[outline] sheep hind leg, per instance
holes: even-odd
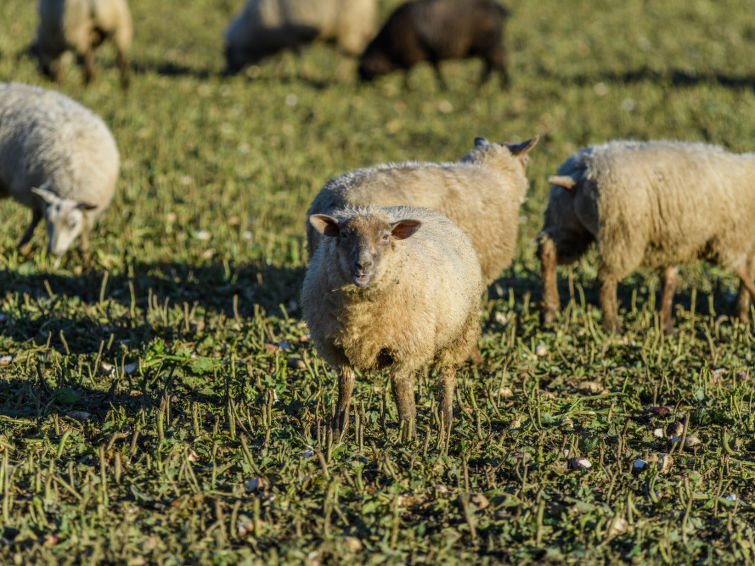
[[[752,296],[752,300],[755,301],[755,285],[753,285],[753,272],[755,272],[755,258],[751,258],[749,268],[741,268],[736,272],[740,279],[740,285],[737,300],[737,315],[739,319],[746,322],[749,318],[750,296]]]
[[[556,277],[557,256],[556,247],[552,239],[546,236],[540,239],[539,253],[542,269],[543,289],[542,306],[542,320],[544,324],[550,324],[554,321],[556,314],[560,308]]]
[[[124,90],[128,89],[130,80],[129,77],[129,65],[127,57],[125,51],[119,47],[117,53],[117,63],[119,68],[120,76],[120,84],[122,89]]]
[[[414,372],[410,372],[400,371],[391,374],[391,387],[398,410],[400,434],[401,442],[407,442],[412,440],[416,435],[416,411],[414,395]]]
[[[338,376],[338,399],[335,413],[332,420],[331,427],[334,439],[339,439],[346,433],[348,426],[348,412],[355,379],[355,372],[351,367],[343,366],[339,369]]]
[[[599,270],[597,282],[600,306],[603,313],[603,326],[606,332],[611,332],[618,333],[620,329],[618,319],[617,284],[618,282],[616,278],[607,276]]]
[[[667,334],[673,334],[675,331],[672,316],[672,311],[673,299],[678,279],[678,269],[674,267],[667,267],[662,270],[661,274],[663,290],[662,289],[661,316],[664,332]]]
[[[21,255],[26,256],[31,252],[31,245],[30,241],[36,227],[42,218],[42,214],[38,209],[33,209],[32,215],[32,219],[30,223],[18,244],[18,250]]]

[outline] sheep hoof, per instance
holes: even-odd
[[[542,316],[541,316],[543,324],[548,325],[555,323],[556,314],[556,310],[551,308],[545,308],[542,312]]]
[[[24,244],[19,246],[18,249],[19,254],[25,257],[28,256],[31,252],[32,246],[30,242],[28,242]]]

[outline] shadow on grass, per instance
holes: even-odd
[[[134,74],[143,74],[154,73],[162,76],[171,77],[179,77],[186,76],[204,80],[214,77],[221,77],[223,73],[214,69],[198,69],[172,62],[132,62],[130,68]]]
[[[9,270],[0,271],[0,286],[7,295],[17,295],[19,308],[14,313],[4,313],[5,318],[0,324],[0,334],[17,342],[31,342],[39,347],[48,343],[59,352],[84,353],[98,352],[102,342],[117,341],[137,347],[149,342],[156,334],[168,340],[181,335],[183,325],[167,320],[161,323],[153,322],[161,319],[159,312],[179,308],[185,312],[197,309],[198,317],[221,313],[228,318],[253,316],[259,310],[269,314],[282,314],[282,310],[295,311],[305,271],[304,267],[283,267],[251,264],[238,267],[215,263],[196,266],[172,262],[133,263],[123,270],[129,275],[111,275],[99,269],[93,269],[76,276],[41,273],[25,275]],[[113,302],[125,308],[113,308]],[[105,300],[100,302],[101,292]]]
[[[689,87],[704,84],[715,84],[734,89],[748,89],[755,90],[755,76],[734,76],[717,73],[692,72],[680,70],[659,71],[643,67],[643,68],[622,72],[604,72],[593,75],[579,75],[563,78],[567,81],[582,86],[593,83],[597,81],[623,83],[635,83],[645,81],[650,81],[656,83],[667,83],[674,87]]]

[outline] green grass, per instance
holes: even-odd
[[[20,258],[14,247],[30,217],[28,210],[5,200],[0,235],[0,370],[0,563],[304,563],[594,562],[751,563],[755,560],[755,351],[752,327],[731,319],[737,282],[733,275],[703,264],[685,266],[676,304],[677,336],[663,336],[655,309],[659,285],[656,273],[638,272],[620,284],[623,336],[603,335],[594,290],[595,256],[561,272],[562,318],[553,330],[538,325],[539,281],[534,245],[548,191],[544,178],[578,147],[620,137],[702,140],[752,152],[755,127],[755,23],[749,3],[735,0],[513,2],[508,38],[513,85],[506,93],[493,84],[476,88],[480,62],[449,62],[443,66],[450,90],[440,91],[426,65],[413,70],[407,92],[399,75],[366,87],[355,83],[355,63],[324,44],[271,58],[245,75],[222,78],[221,32],[240,1],[133,0],[134,32],[132,89],[121,93],[110,47],[99,52],[99,81],[85,90],[79,70],[70,66],[60,90],[101,114],[117,138],[123,162],[117,196],[93,235],[94,260],[83,268],[75,251],[58,266],[44,255],[44,230],[37,232],[33,256]],[[447,457],[438,451],[433,374],[418,379],[418,441],[399,445],[395,410],[384,375],[358,380],[349,436],[341,443],[328,443],[326,429],[335,393],[333,372],[316,356],[296,304],[306,262],[303,250],[304,212],[317,190],[332,176],[373,162],[458,159],[471,147],[474,136],[517,142],[537,133],[542,136],[530,159],[531,192],[524,204],[517,261],[491,288],[483,307],[482,366],[461,370],[451,446]],[[30,59],[15,59],[35,33],[35,2],[7,0],[0,3],[0,78],[51,87]],[[673,465],[632,474],[632,461],[672,449],[666,427],[687,420],[700,445],[673,453]],[[591,469],[570,470],[563,450],[591,461]]]

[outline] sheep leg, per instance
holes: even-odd
[[[740,279],[740,286],[737,301],[737,314],[739,319],[743,321],[748,321],[749,317],[749,301],[748,293],[752,296],[752,300],[755,301],[755,286],[752,281],[753,277],[751,275],[755,268],[755,259],[751,259],[751,264],[749,269],[745,268],[741,268],[736,272]]]
[[[546,236],[540,239],[539,254],[542,267],[543,288],[542,309],[542,319],[545,324],[549,324],[553,322],[557,312],[560,308],[556,277],[557,255],[556,248],[553,240]]]
[[[342,366],[339,371],[338,376],[338,400],[336,409],[331,426],[334,439],[340,439],[346,431],[348,427],[348,411],[354,384],[355,376],[354,370],[350,367],[346,366]]]
[[[117,63],[119,68],[120,74],[120,80],[121,88],[125,90],[129,85],[129,66],[127,57],[125,51],[119,47],[117,53]]]
[[[32,213],[32,219],[30,223],[18,244],[18,250],[20,254],[25,256],[29,254],[31,250],[30,240],[36,227],[42,218],[42,212],[35,208]]]
[[[448,87],[441,73],[440,65],[438,60],[432,59],[431,63],[435,72],[439,86],[442,91],[447,91]]]
[[[391,374],[391,384],[394,397],[398,409],[399,421],[399,425],[401,433],[401,442],[411,441],[416,434],[416,412],[414,394],[414,376],[413,372],[397,372]]]
[[[84,67],[84,73],[85,83],[88,84],[92,82],[95,78],[94,51],[91,46],[83,53]]]
[[[446,439],[450,438],[450,434],[453,420],[453,402],[456,377],[454,369],[450,367],[445,367],[441,369],[440,396],[440,417],[442,430],[442,434],[445,434]]]
[[[662,270],[661,274],[663,287],[661,306],[661,316],[664,332],[667,334],[673,334],[675,330],[672,318],[672,309],[673,299],[678,279],[678,269],[674,267],[667,267]]]
[[[603,312],[603,323],[604,329],[608,332],[619,332],[617,294],[617,284],[618,282],[616,278],[607,276],[604,271],[599,269],[597,281],[600,305]]]

